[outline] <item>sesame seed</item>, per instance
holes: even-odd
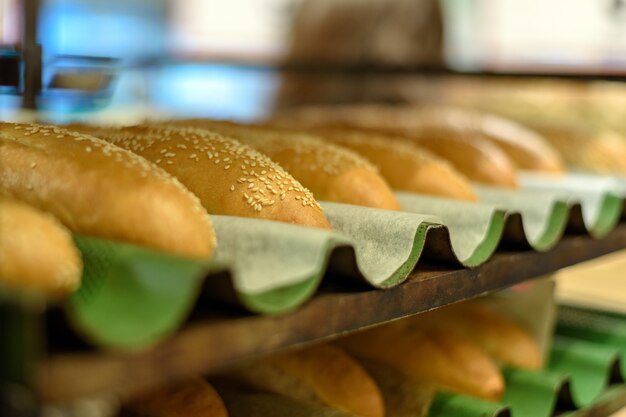
[[[235,186],[233,185],[230,186],[230,190],[231,192],[235,191]]]

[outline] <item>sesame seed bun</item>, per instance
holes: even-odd
[[[374,165],[354,152],[309,134],[283,131],[263,126],[242,125],[229,122],[200,119],[190,119],[167,122],[172,124],[197,127],[218,132],[237,139],[266,154],[284,168],[304,185],[311,190],[317,199],[391,210],[399,210],[399,205],[391,189]]]
[[[330,229],[330,225],[324,216],[321,208],[311,193],[283,169],[264,155],[237,141],[219,134],[199,129],[149,125],[116,128],[79,125],[70,125],[69,128],[91,134],[144,157],[153,162],[176,177],[197,195],[208,212],[212,214],[232,215],[279,221],[306,226]]]
[[[96,138],[55,126],[4,123],[0,125],[0,193],[17,198],[52,214],[74,232],[128,242],[184,256],[205,259],[210,256],[216,244],[215,234],[209,218],[196,197],[187,190],[173,177],[141,157]]]
[[[0,284],[13,288],[34,290],[53,297],[64,295],[76,289],[79,285],[82,269],[82,264],[79,253],[74,245],[70,232],[52,216],[21,202],[0,196]]]

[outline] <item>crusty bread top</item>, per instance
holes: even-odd
[[[425,136],[431,133],[439,133],[439,137],[447,132],[465,134],[488,139],[504,150],[520,169],[526,169],[557,173],[564,170],[559,154],[538,134],[511,120],[496,116],[460,108],[439,106],[419,107],[409,105],[399,106],[368,104],[355,105],[331,106],[314,106],[297,109],[275,116],[275,123],[292,126],[299,124],[303,126],[348,125],[406,133],[412,135]]]
[[[0,157],[4,166],[0,173],[0,193],[16,197],[53,214],[72,231],[141,245],[185,256],[205,259],[209,257],[216,245],[215,236],[209,217],[196,197],[177,180],[158,167],[139,156],[99,139],[59,127],[33,124],[0,123]]]
[[[406,113],[398,115],[404,119],[403,125],[408,128],[421,130],[425,133],[431,130],[453,130],[462,133],[475,133],[487,138],[495,143],[503,149],[520,169],[539,170],[546,172],[558,173],[563,171],[562,161],[556,150],[542,137],[537,133],[511,120],[498,116],[455,107],[428,107],[418,108],[406,107],[399,111]]]
[[[0,283],[16,288],[34,290],[53,297],[64,295],[78,287],[80,282],[82,267],[80,255],[73,242],[70,232],[50,214],[38,210],[22,202],[0,196]]]
[[[319,136],[352,150],[367,158],[378,167],[381,173],[393,188],[406,191],[443,196],[451,198],[474,201],[478,198],[473,191],[468,179],[454,168],[448,161],[441,158],[415,143],[410,142],[399,136],[361,129],[344,127],[326,128],[313,128],[312,132]]]
[[[204,206],[210,213],[262,218],[315,227],[330,228],[321,208],[310,191],[305,188],[288,173],[266,156],[235,140],[208,130],[160,125],[143,125],[119,128],[71,125],[71,128],[92,134],[145,157],[175,176],[197,195]]]
[[[167,122],[174,124],[188,126],[195,126],[219,132],[237,139],[266,154],[278,163],[313,192],[318,199],[395,210],[399,209],[399,205],[389,187],[379,174],[376,167],[364,158],[346,148],[328,142],[316,136],[304,133],[283,131],[263,126],[242,125],[229,122],[204,119],[184,119]]]

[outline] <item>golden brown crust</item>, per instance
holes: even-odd
[[[79,287],[82,269],[82,262],[79,253],[72,240],[70,232],[50,214],[42,212],[26,204],[0,196],[0,282],[14,288],[34,290],[53,297],[65,295]]]
[[[626,138],[616,132],[587,130],[583,128],[570,127],[566,125],[535,125],[535,129],[542,133],[561,154],[563,158],[570,166],[596,173],[626,175]]]
[[[471,180],[491,185],[513,188],[517,186],[515,166],[505,152],[481,134],[475,132],[469,133],[449,130],[430,131],[426,134],[415,127],[415,109],[408,113],[403,107],[374,105],[348,105],[344,106],[314,106],[302,108],[279,114],[271,122],[287,127],[311,127],[330,126],[353,127],[372,130],[402,136],[417,143],[439,157],[449,161],[459,171]]]
[[[126,406],[143,417],[227,417],[228,413],[222,399],[210,384],[201,378],[197,377],[181,383],[149,392],[135,398]]]
[[[3,168],[0,172],[0,193],[17,198],[52,214],[74,232],[133,243],[185,256],[205,259],[210,256],[216,244],[214,231],[208,216],[197,199],[175,179],[143,158],[101,140],[54,126],[2,123],[0,127],[0,163]]]
[[[363,417],[384,417],[384,405],[381,393],[375,383],[360,364],[340,349],[331,345],[322,345],[267,359],[240,371],[235,375],[238,379],[258,389],[288,396],[301,401],[316,404],[322,404]]]
[[[394,189],[464,200],[474,201],[478,198],[473,191],[468,180],[449,163],[416,144],[410,143],[392,135],[350,128],[321,128],[312,130],[316,135],[350,149],[358,153],[377,166],[383,176]]]
[[[511,188],[518,187],[517,178],[514,166],[506,154],[497,146],[480,136],[475,135],[461,134],[454,132],[447,132],[439,136],[433,133],[423,136],[416,133],[406,134],[406,140],[416,142],[421,146],[453,164],[455,168],[472,180],[483,184]]]
[[[199,129],[165,126],[147,125],[120,128],[73,125],[70,127],[94,135],[140,155],[153,162],[177,178],[198,196],[209,213],[250,217],[329,229],[330,225],[312,194],[279,166],[263,155],[235,140],[219,134]]]
[[[283,167],[303,184],[311,190],[318,199],[391,210],[399,210],[399,204],[389,186],[370,162],[349,150],[325,141],[313,135],[279,130],[268,127],[235,124],[227,122],[204,119],[190,119],[170,122],[180,125],[194,126],[211,130],[233,137],[266,154]]]
[[[562,173],[564,168],[559,154],[546,140],[535,132],[511,120],[490,114],[481,113],[460,108],[446,107],[413,108],[408,107],[401,110],[407,113],[405,121],[402,126],[423,137],[431,135],[441,136],[449,132],[479,136],[489,140],[503,150],[519,169],[539,171],[550,173]]]
[[[338,344],[354,355],[381,362],[421,382],[431,383],[450,390],[475,396],[488,400],[495,401],[501,397],[504,389],[504,380],[494,362],[476,345],[469,340],[449,332],[445,328],[431,327],[422,328],[409,326],[406,321],[387,324],[372,330],[339,340]]]
[[[541,351],[537,343],[528,332],[511,320],[504,317],[483,303],[476,301],[466,302],[440,309],[436,311],[415,317],[412,324],[416,326],[435,326],[449,331],[470,339],[476,343],[498,362],[519,368],[534,369],[540,369],[542,365],[542,356]]]

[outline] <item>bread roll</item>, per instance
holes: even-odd
[[[227,417],[228,413],[220,396],[209,383],[198,376],[184,382],[151,391],[135,398],[125,406],[141,417]]]
[[[474,201],[478,198],[473,191],[468,180],[449,163],[416,144],[410,143],[392,135],[348,128],[322,128],[313,130],[314,134],[352,150],[364,157],[377,166],[383,176],[394,189],[464,200]]]
[[[70,232],[52,216],[20,202],[0,196],[0,285],[6,285],[13,288],[34,290],[53,297],[64,295],[74,290],[79,286],[82,269],[80,254],[74,245]]]
[[[566,125],[535,125],[536,130],[542,133],[561,154],[568,165],[585,171],[604,174],[626,175],[626,137],[612,131],[596,131],[589,129],[570,127]]]
[[[243,125],[205,119],[176,120],[171,123],[209,129],[237,139],[266,154],[283,167],[304,185],[309,188],[318,199],[337,202],[391,210],[399,210],[399,204],[389,186],[371,163],[349,150],[327,142],[317,137],[301,133],[287,132],[266,127]]]
[[[406,107],[399,111],[407,112],[403,118],[402,127],[421,137],[432,135],[443,135],[449,132],[455,132],[483,137],[494,143],[504,151],[519,169],[538,171],[550,173],[560,173],[564,170],[560,156],[545,139],[535,132],[511,120],[496,116],[452,107],[418,108]]]
[[[506,153],[482,135],[475,133],[461,133],[453,130],[433,132],[423,136],[419,130],[407,128],[406,115],[399,112],[395,106],[332,106],[327,107],[309,107],[280,114],[271,121],[281,126],[298,128],[322,126],[336,126],[364,128],[403,136],[407,140],[411,140],[440,157],[451,162],[454,167],[471,180],[490,185],[513,188],[517,186],[515,166]]]
[[[364,417],[384,417],[384,405],[380,391],[374,382],[360,364],[337,347],[329,345],[322,345],[266,359],[243,369],[231,375],[235,379],[257,389],[284,395],[306,403],[326,405],[336,409]]]
[[[445,328],[433,327],[424,328],[410,327],[405,320],[392,323],[339,340],[337,343],[351,354],[383,363],[421,382],[434,384],[443,388],[493,401],[499,400],[505,388],[503,378],[495,364],[485,352],[468,339],[449,332]]]
[[[0,129],[0,193],[17,198],[54,215],[72,231],[109,239],[124,241],[184,256],[205,259],[210,256],[216,244],[214,230],[206,212],[199,203],[198,199],[167,173],[139,156],[95,138],[54,126],[2,123]]]
[[[282,168],[265,156],[239,142],[216,133],[198,129],[147,125],[119,128],[71,125],[71,128],[94,135],[138,154],[153,162],[176,177],[198,196],[209,213],[266,219],[313,227],[330,229],[330,225],[312,194]]]
[[[469,338],[478,345],[494,359],[502,364],[520,368],[533,369],[539,369],[542,365],[542,354],[537,343],[526,330],[516,323],[479,301],[461,303],[411,318],[411,325],[421,328],[435,326],[441,328],[465,338]]]

